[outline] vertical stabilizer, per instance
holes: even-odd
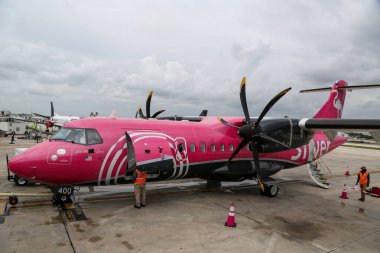
[[[344,104],[346,93],[346,89],[338,89],[338,87],[347,86],[347,82],[346,82],[342,80],[336,82],[333,86],[330,94],[328,99],[324,105],[321,108],[313,117],[314,118],[331,118],[340,119],[342,115]]]

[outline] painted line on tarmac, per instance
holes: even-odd
[[[76,249],[75,248],[72,240],[67,227],[67,223],[66,223],[63,215],[63,211],[61,211],[61,210],[58,205],[56,206],[61,218],[62,223],[65,229],[65,231],[68,237],[68,239],[72,248],[74,253],[76,253]]]

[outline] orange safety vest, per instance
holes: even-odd
[[[361,171],[359,174],[360,180],[360,185],[366,185],[368,182],[368,172],[365,172],[364,175]]]
[[[135,184],[142,184],[146,183],[146,175],[147,175],[146,171],[142,172],[137,169],[136,168],[137,178],[135,180]]]

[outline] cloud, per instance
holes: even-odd
[[[380,77],[380,36],[378,25],[380,21],[378,1],[351,2],[343,1],[303,1],[293,0],[285,3],[278,1],[242,1],[238,3],[217,1],[195,2],[169,2],[127,1],[57,2],[39,0],[32,3],[4,2],[0,7],[0,100],[0,105],[18,113],[30,110],[48,113],[47,103],[54,99],[58,111],[69,114],[87,115],[95,110],[106,116],[113,109],[117,109],[121,116],[133,116],[138,105],[144,103],[149,90],[154,90],[153,108],[167,108],[167,114],[197,114],[203,109],[208,109],[210,115],[242,115],[239,94],[241,77],[247,76],[247,99],[251,115],[258,115],[270,99],[282,89],[292,86],[293,90],[273,107],[270,116],[304,117],[313,115],[326,100],[328,94],[299,95],[300,89],[330,86],[336,80],[343,79],[353,84],[379,83]],[[379,106],[378,91],[354,92],[347,99],[344,117],[378,117],[375,107]]]

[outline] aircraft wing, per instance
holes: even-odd
[[[334,139],[338,131],[347,132],[354,132],[363,131],[370,132],[373,138],[378,142],[380,142],[380,119],[326,119],[316,118],[318,119],[310,118],[306,118],[299,121],[299,127],[306,130],[318,131],[316,130],[324,131],[326,135],[329,139]]]
[[[50,119],[50,116],[48,116],[36,113],[32,113],[36,116],[41,117],[46,119]]]

